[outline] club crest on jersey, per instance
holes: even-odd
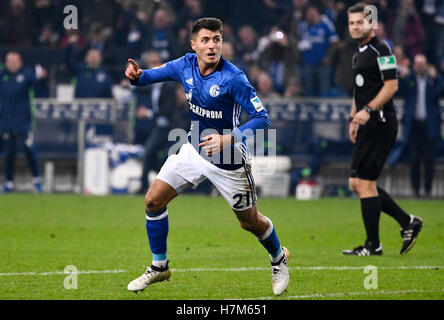
[[[158,69],[163,67],[167,65],[165,64],[165,63],[152,68],[153,69]]]
[[[214,98],[219,96],[221,91],[220,87],[218,85],[214,85],[210,88],[209,92],[212,97],[214,97]]]
[[[106,80],[106,76],[105,73],[101,72],[99,72],[98,74],[97,72],[96,78],[98,82],[104,82]]]
[[[18,83],[22,83],[23,82],[25,78],[23,74],[19,74],[16,78],[16,80]]]
[[[362,75],[361,74],[357,74],[355,80],[356,85],[360,87],[362,87],[364,84],[364,79]]]

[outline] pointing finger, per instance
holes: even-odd
[[[128,61],[137,71],[139,68],[139,67],[137,63],[132,59],[128,59]]]

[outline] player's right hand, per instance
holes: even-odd
[[[142,74],[143,73],[142,69],[140,69],[139,65],[132,59],[128,59],[129,64],[128,64],[125,72],[125,76],[130,80],[135,80],[139,78]]]

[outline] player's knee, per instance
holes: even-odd
[[[240,224],[241,228],[247,231],[252,232],[254,229],[254,223],[250,222],[252,221],[247,220],[243,220],[239,222],[241,223]]]
[[[165,207],[166,206],[162,200],[155,196],[154,196],[149,192],[148,192],[145,197],[145,203],[146,209],[150,212],[158,212],[162,211]]]
[[[260,228],[259,221],[257,217],[255,216],[251,216],[245,219],[241,219],[239,220],[241,228],[245,230],[254,234],[258,233],[258,231]]]

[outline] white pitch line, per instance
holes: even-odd
[[[42,273],[34,272],[12,273],[0,273],[0,276],[44,276],[55,275],[74,274],[72,273],[81,274],[105,274],[120,273],[129,272],[125,270],[87,270],[89,271],[85,271],[69,272],[60,271],[40,272]]]
[[[353,296],[368,296],[391,295],[397,295],[413,293],[431,293],[444,292],[444,289],[438,290],[425,290],[413,289],[411,290],[385,291],[384,290],[380,291],[355,292],[345,293],[331,293],[323,294],[303,295],[299,295],[287,296],[283,295],[282,297],[286,299],[303,299],[326,298],[344,297]],[[276,299],[276,296],[270,296],[266,297],[258,297],[246,298],[242,300],[272,300]]]
[[[197,268],[171,269],[172,272],[236,272],[259,271],[267,271],[271,268],[263,267],[245,267],[243,268]],[[295,267],[290,267],[289,270],[334,270],[362,270],[367,266],[317,266],[299,267]],[[40,272],[4,273],[0,273],[0,276],[43,276],[56,275],[73,274],[62,271],[50,271],[48,272]],[[444,269],[444,266],[375,266],[379,269],[396,270],[409,270],[416,269],[421,270]],[[76,274],[110,274],[132,272],[128,270],[88,270],[84,271],[80,270]]]
[[[255,271],[261,271],[268,270],[271,268],[261,267],[246,267],[244,268],[200,268],[178,269],[171,269],[171,271],[176,272],[210,272],[214,271],[227,272],[232,272]],[[367,266],[336,266],[338,267],[330,266],[316,266],[310,267],[290,267],[289,270],[360,270],[365,268]],[[375,266],[379,269],[387,269],[402,270],[419,269],[423,270],[434,269],[440,269],[444,268],[444,266],[383,266]]]

